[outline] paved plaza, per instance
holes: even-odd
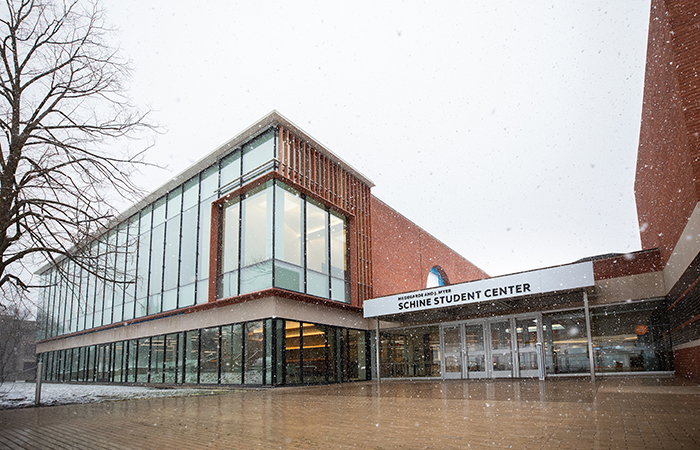
[[[454,449],[477,448],[552,449],[700,449],[700,386],[684,379],[647,377],[614,377],[597,378],[595,384],[585,379],[439,381],[390,381],[261,390],[234,390],[213,395],[118,401],[92,404],[33,408],[0,411],[0,449],[34,448],[109,449],[159,448],[310,449]]]

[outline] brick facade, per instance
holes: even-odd
[[[674,351],[674,361],[676,373],[681,374],[685,377],[697,382],[700,382],[700,345],[679,349]]]
[[[667,262],[698,199],[698,189],[700,182],[698,159],[699,152],[697,132],[700,125],[700,110],[698,103],[700,96],[700,85],[696,77],[700,60],[700,28],[695,32],[682,31],[687,29],[686,18],[691,12],[679,6],[679,2],[653,0],[651,10],[643,105],[635,190],[642,245],[644,249],[659,247],[664,264]],[[694,5],[695,12],[700,14],[700,3],[686,2]]]
[[[660,262],[666,272],[679,274],[667,277],[667,307],[675,358],[675,369],[677,374],[696,380],[700,379],[700,265],[697,248],[693,247],[694,235],[683,235],[700,200],[700,78],[700,2],[684,0],[652,0],[650,20],[643,104],[635,190],[642,247],[646,249],[659,248]],[[674,254],[686,252],[686,258],[681,266],[673,267],[682,257],[676,258],[674,264],[668,264]]]
[[[489,276],[480,269],[394,210],[376,198],[371,197],[373,245],[372,250],[374,293],[376,297],[425,288],[428,274],[432,267],[437,266],[447,276],[446,285],[484,278]]]

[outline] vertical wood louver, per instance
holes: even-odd
[[[279,126],[278,152],[279,164],[278,173],[292,182],[303,187],[332,205],[355,214],[348,220],[349,230],[350,261],[351,279],[351,297],[353,305],[361,306],[364,300],[372,298],[371,234],[370,215],[370,187],[323,154],[312,147],[283,126]]]

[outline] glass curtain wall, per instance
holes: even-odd
[[[439,326],[434,326],[385,331],[381,331],[380,347],[382,365],[381,370],[382,377],[392,377],[396,378],[407,377],[441,377],[440,345]]]
[[[226,298],[272,287],[276,287],[343,302],[349,302],[347,226],[344,216],[304,196],[294,189],[274,179],[226,203],[222,209],[220,273],[217,285],[217,298]]]
[[[591,320],[596,371],[602,373],[613,372],[672,371],[672,349],[666,314],[662,301],[609,306],[591,309]]]
[[[543,315],[543,322],[545,342],[545,361],[547,374],[583,374],[590,373],[588,353],[585,318],[583,310],[576,310],[552,313]]]
[[[298,292],[304,292],[304,282],[305,278],[303,268],[304,264],[305,242],[302,238],[304,234],[304,203],[300,193],[293,189],[281,183],[277,183],[275,194],[275,216],[277,220],[275,226],[275,286],[280,288]]]
[[[309,323],[302,323],[277,319],[266,319],[104,344],[49,352],[39,356],[44,363],[44,379],[48,381],[64,381],[165,384],[218,384],[259,386],[309,384],[365,380],[371,377],[370,332]],[[415,334],[416,339],[425,341],[426,336]]]
[[[126,280],[135,280],[137,276],[138,246],[139,228],[139,215],[134,215],[128,221],[127,230],[127,234],[125,242],[125,265],[124,274]],[[124,288],[123,320],[130,320],[134,318],[135,311],[136,283],[128,283]]]
[[[275,168],[275,132],[274,128],[234,150],[218,162],[176,187],[119,225],[110,233],[87,246],[87,250],[98,266],[99,277],[69,261],[61,262],[60,270],[52,269],[42,275],[47,282],[38,313],[37,339],[42,339],[207,302],[208,288],[211,205],[224,189],[232,189]],[[271,221],[266,230],[246,232],[246,244],[251,253],[246,256],[243,274],[247,289],[254,290],[271,274]],[[261,215],[260,206],[268,209],[262,215],[272,221],[272,200],[251,194],[243,200],[246,222],[251,231],[256,217]],[[263,236],[269,249],[260,253],[260,240]],[[238,276],[231,275],[230,281],[238,282]]]
[[[243,324],[235,324],[222,327],[221,332],[221,384],[242,384],[243,380]]]
[[[147,269],[150,268],[147,311],[147,315],[155,314],[162,311],[163,263],[165,239],[166,199],[163,196],[153,205],[152,220],[150,258],[150,263]]]
[[[178,308],[178,293],[180,261],[180,243],[182,219],[181,211],[182,209],[182,186],[179,186],[167,195],[166,219],[164,256],[163,291],[162,311],[168,311],[173,310]]]
[[[196,176],[185,183],[183,187],[182,203],[181,236],[181,240],[179,249],[180,253],[180,264],[178,288],[178,308],[195,305],[196,291],[195,285],[197,272],[196,269],[198,246],[199,192],[199,177]]]
[[[214,384],[218,383],[219,377],[219,372],[220,342],[219,344],[220,331],[220,327],[214,327],[201,330],[200,339],[200,351],[199,360],[200,364],[199,371],[199,382],[203,384]]]
[[[249,293],[271,287],[272,283],[272,191],[272,180],[244,194],[241,206],[240,236],[240,294]],[[234,234],[240,231],[236,229],[226,230]]]
[[[672,353],[667,320],[662,301],[655,301],[591,308],[591,327],[594,355],[595,369],[596,373],[652,371],[666,371],[673,370]],[[543,315],[547,374],[585,374],[590,372],[584,310],[572,310]]]
[[[363,380],[369,379],[371,373],[368,369],[370,365],[369,333],[364,331],[347,329],[293,321],[284,321],[284,329],[280,328],[280,346],[284,346],[284,364],[280,365],[280,369],[284,371],[284,384],[291,385]]]

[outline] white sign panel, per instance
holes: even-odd
[[[593,265],[591,261],[499,277],[480,280],[377,298],[364,301],[364,314],[365,318],[455,306],[492,300],[497,300],[583,288],[594,285]]]

